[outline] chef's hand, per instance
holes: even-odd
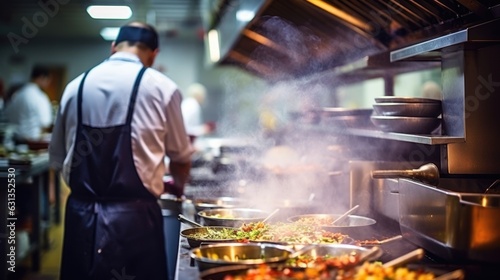
[[[176,185],[175,185],[173,181],[167,181],[165,182],[164,183],[164,192],[167,193],[174,195],[179,198],[181,198],[182,197],[184,193],[184,189]]]

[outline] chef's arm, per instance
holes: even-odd
[[[190,173],[191,166],[191,162],[190,161],[185,163],[171,161],[169,164],[170,175],[172,176],[174,185],[174,190],[170,190],[176,192],[174,193],[177,197],[181,197],[184,193],[184,190],[185,186],[188,181]]]

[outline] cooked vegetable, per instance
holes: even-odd
[[[237,230],[228,228],[215,229],[206,227],[208,228],[204,231],[203,232],[199,231],[189,235],[190,238],[202,240],[219,240],[234,239],[238,239],[238,237]]]
[[[285,223],[281,222],[274,224],[268,224],[260,222],[244,224],[240,227],[240,231],[238,231],[239,238],[254,241],[260,241],[281,242],[297,244],[311,244],[334,243],[342,243],[347,236],[343,234],[329,232],[322,229],[316,225],[298,221],[291,223]]]
[[[307,268],[302,270],[298,270],[288,267],[274,268],[264,264],[256,268],[250,269],[244,274],[233,276],[229,275],[224,277],[224,280],[310,280],[427,280],[434,279],[434,274],[420,270],[411,270],[405,267],[397,268],[384,268],[380,262],[365,262],[361,267],[355,268],[351,267],[347,269],[334,269],[321,265]]]

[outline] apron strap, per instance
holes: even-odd
[[[144,73],[147,68],[143,67],[139,72],[137,76],[133,87],[132,92],[130,99],[129,104],[127,115],[126,123],[128,126],[131,122],[135,103],[139,85],[141,80]],[[84,82],[90,70],[89,70],[84,73],[84,75],[79,86],[77,98],[77,122],[78,126],[81,126],[82,122],[82,104],[83,88]]]
[[[82,123],[82,98],[83,88],[84,82],[87,76],[91,69],[90,69],[85,72],[83,77],[79,86],[77,97],[77,123],[78,127],[80,127]]]
[[[135,105],[136,97],[137,95],[140,82],[144,73],[147,68],[145,67],[143,67],[139,72],[134,83],[133,89],[131,94],[127,116],[126,124],[129,125],[131,124],[132,117]]]

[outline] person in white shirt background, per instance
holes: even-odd
[[[51,76],[48,68],[40,66],[35,66],[31,73],[31,80],[14,93],[5,106],[4,114],[7,121],[15,126],[15,137],[18,142],[33,141],[38,141],[42,138],[44,130],[51,127],[53,120],[52,106],[49,98],[43,89],[50,85],[51,81]]]
[[[210,133],[214,130],[214,124],[204,122],[202,114],[202,107],[205,103],[207,94],[206,89],[202,84],[198,83],[194,83],[188,87],[186,95],[182,102],[181,107],[187,134],[189,135],[192,142],[197,137],[206,135]]]

